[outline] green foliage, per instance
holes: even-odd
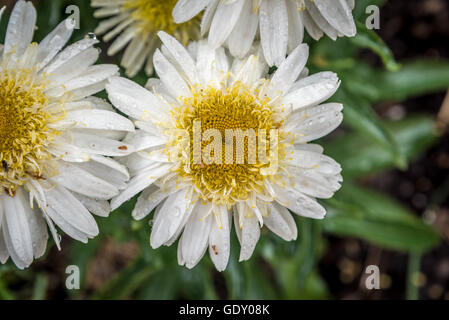
[[[311,42],[311,59],[308,66],[311,72],[331,70],[337,73],[342,81],[341,87],[332,100],[344,103],[344,129],[334,137],[324,140],[325,152],[342,164],[344,180],[343,187],[334,198],[323,202],[329,213],[323,221],[298,218],[299,240],[287,243],[270,233],[264,231],[253,258],[243,263],[238,263],[239,245],[233,231],[231,256],[227,270],[221,274],[215,271],[209,258],[205,257],[197,267],[192,270],[177,266],[175,246],[154,250],[149,247],[149,218],[139,222],[132,221],[131,212],[135,199],[113,212],[108,219],[98,219],[101,232],[99,237],[86,244],[73,242],[68,252],[67,264],[79,265],[84,286],[90,262],[99,252],[104,241],[137,243],[140,250],[129,265],[113,275],[106,285],[91,292],[78,291],[66,293],[70,298],[117,299],[131,298],[146,299],[214,299],[218,298],[241,299],[321,299],[332,298],[316,266],[326,249],[324,240],[326,233],[342,237],[356,237],[384,248],[413,253],[411,271],[419,270],[419,255],[437,246],[441,236],[416,215],[400,205],[392,198],[363,186],[363,178],[388,170],[406,169],[408,164],[424,154],[437,139],[432,117],[428,114],[408,116],[401,121],[386,121],[377,115],[374,107],[376,103],[396,102],[449,88],[449,61],[396,61],[391,51],[375,32],[366,28],[362,22],[366,18],[365,7],[370,4],[381,5],[386,1],[357,0],[354,14],[358,19],[358,35],[352,39],[342,38],[334,42],[329,39]],[[49,275],[36,268],[21,272],[10,263],[0,266],[0,299],[28,298],[39,299],[46,298],[49,287]],[[39,14],[35,39],[40,40],[66,16],[65,8],[74,1],[65,0],[44,0],[35,3]],[[88,1],[77,1],[81,13],[81,29],[76,31],[71,40],[77,40],[95,29],[98,22],[94,17]],[[373,67],[360,59],[360,53],[367,50],[375,52],[384,67]],[[30,289],[25,289],[18,294],[12,288],[25,281]],[[5,14],[0,25],[0,33],[3,39],[8,14]],[[146,77],[141,72],[134,80],[142,85],[146,82]],[[103,54],[101,59],[119,64],[119,56],[112,60]],[[409,297],[416,298],[416,288],[409,287]]]
[[[440,237],[432,228],[426,225],[419,219],[410,212],[398,204],[392,199],[382,194],[369,190],[358,185],[353,185],[348,181],[345,185],[334,199],[327,201],[328,216],[323,222],[323,227],[325,231],[342,236],[352,236],[359,237],[382,247],[406,251],[421,252],[425,251],[434,247],[439,243]]]

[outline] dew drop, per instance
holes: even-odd
[[[93,33],[88,33],[86,36],[86,38],[92,39],[96,40],[97,38],[95,34]]]

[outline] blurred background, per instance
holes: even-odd
[[[374,299],[449,299],[449,137],[447,130],[449,123],[449,0],[357,0],[354,15],[358,22],[358,35],[350,39],[306,41],[312,48],[308,66],[312,73],[327,70],[337,71],[343,85],[332,100],[343,102],[345,119],[342,127],[322,141],[326,153],[342,164],[344,179],[343,187],[332,200],[322,201],[329,213],[322,222],[296,217],[299,230],[298,240],[288,244],[265,229],[251,261],[238,263],[239,244],[233,233],[230,263],[226,272],[218,273],[207,256],[193,271],[177,265],[176,246],[152,250],[149,244],[149,218],[138,223],[131,218],[132,201],[111,214],[109,218],[98,218],[101,234],[86,245],[63,237],[61,253],[50,241],[46,255],[24,271],[20,271],[10,262],[0,266],[0,299]],[[75,31],[72,41],[79,40],[98,25],[88,0],[33,0],[38,12],[38,22],[34,40],[39,41],[67,16],[66,8],[74,3],[81,9],[80,29]],[[373,4],[380,8],[380,30],[369,30],[365,27],[366,7]],[[65,285],[68,265],[77,265],[81,272],[80,290],[68,290]],[[367,276],[366,268],[371,265],[378,266],[380,273],[380,289],[368,290],[365,284]],[[8,5],[0,25],[0,43],[3,43],[8,17],[16,0],[0,0],[0,6]],[[120,56],[111,58],[102,53],[102,62],[119,63]],[[147,78],[143,73],[132,79],[144,85]],[[107,45],[101,44],[104,53]]]

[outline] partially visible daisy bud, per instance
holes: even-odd
[[[98,42],[95,37],[89,36],[63,49],[72,34],[72,21],[64,21],[39,43],[31,43],[35,29],[36,11],[31,2],[19,0],[12,11],[6,33],[5,42],[0,51],[0,163],[0,262],[5,263],[10,256],[19,269],[29,266],[35,258],[39,258],[44,254],[48,238],[47,226],[60,249],[60,242],[57,227],[74,239],[85,242],[99,234],[99,229],[92,214],[105,217],[110,213],[110,206],[107,200],[118,194],[129,178],[126,168],[107,156],[123,156],[133,152],[133,147],[119,141],[126,133],[135,131],[132,122],[114,112],[112,106],[103,100],[90,96],[104,89],[107,78],[118,74],[118,67],[114,65],[94,65],[100,52],[92,46]]]
[[[114,40],[108,50],[108,55],[114,55],[126,47],[120,64],[126,69],[126,75],[133,78],[144,66],[146,74],[151,75],[153,72],[153,54],[156,48],[160,47],[160,42],[156,34],[160,29],[172,35],[185,45],[191,40],[195,40],[199,39],[200,21],[199,17],[190,17],[193,18],[182,24],[175,23],[172,17],[172,12],[177,0],[91,0],[91,7],[98,8],[93,15],[98,18],[107,18],[98,25],[95,31],[96,35],[103,35],[103,41],[108,42]]]
[[[269,66],[279,66],[287,54],[294,50],[303,41],[304,27],[315,41],[319,39],[325,34],[334,40],[341,36],[353,37],[356,33],[356,29],[352,13],[354,6],[354,0],[229,0],[225,1],[213,0],[178,0],[172,14],[176,22],[183,23],[197,16],[201,11],[205,10],[201,21],[201,34],[204,35],[209,32],[208,38],[209,44],[215,48],[225,45],[229,48],[231,54],[242,59],[249,51],[256,37],[260,36],[265,58]]]
[[[326,212],[315,198],[330,198],[340,187],[342,180],[340,165],[323,153],[323,147],[310,143],[332,132],[342,121],[342,105],[337,103],[323,103],[335,93],[341,83],[333,72],[323,72],[307,77],[308,46],[304,44],[297,46],[270,79],[266,77],[268,66],[257,49],[252,48],[249,55],[241,59],[233,59],[223,47],[213,49],[205,40],[191,44],[187,49],[167,33],[159,32],[163,47],[154,53],[154,65],[160,79],[150,79],[145,88],[125,78],[112,78],[106,87],[111,103],[134,120],[138,129],[123,140],[135,146],[136,152],[122,159],[130,171],[131,179],[126,189],[110,202],[113,210],[142,191],[132,214],[135,219],[142,219],[155,209],[150,240],[152,248],[173,244],[178,239],[178,263],[192,269],[208,250],[212,260],[219,271],[225,270],[229,258],[232,221],[241,244],[240,261],[251,257],[260,236],[260,230],[264,225],[286,241],[297,239],[297,227],[290,212],[315,219],[322,219]]]

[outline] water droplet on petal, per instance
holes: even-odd
[[[96,40],[97,39],[95,34],[93,33],[88,33],[86,36],[86,38],[95,39]]]

